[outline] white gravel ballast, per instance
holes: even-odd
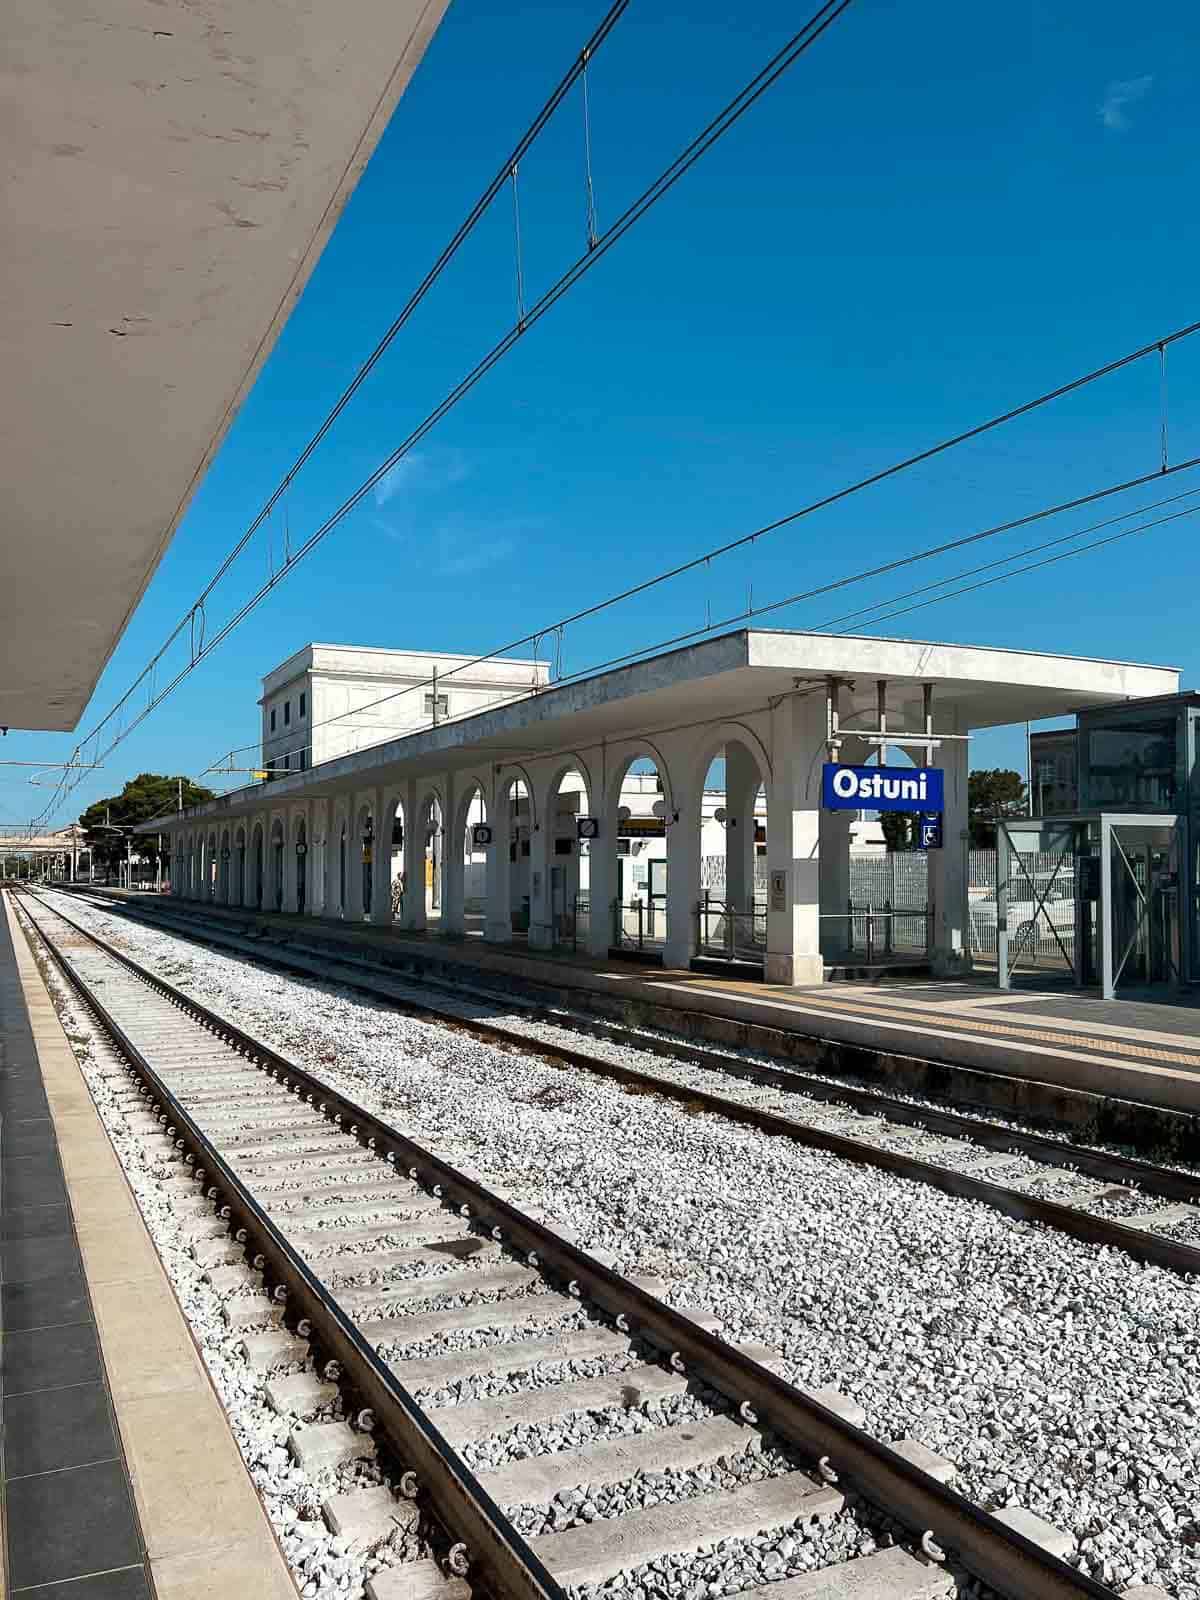
[[[991,1508],[1020,1504],[1075,1535],[1082,1568],[1112,1587],[1156,1583],[1181,1600],[1200,1600],[1200,1285],[956,1197],[644,1094],[470,1039],[461,1032],[403,1016],[339,987],[290,978],[56,896],[62,909],[195,997],[401,1127],[449,1160],[487,1169],[576,1229],[583,1248],[612,1250],[620,1271],[663,1277],[674,1305],[711,1307],[731,1340],[760,1342],[784,1353],[784,1376],[808,1387],[834,1387],[864,1407],[868,1428],[884,1439],[912,1436],[959,1466],[958,1489]],[[629,1064],[655,1069],[654,1058],[629,1049]]]

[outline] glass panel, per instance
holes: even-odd
[[[1173,983],[1179,978],[1179,903],[1178,858],[1175,830],[1165,828],[1113,829],[1112,878],[1112,922],[1114,982],[1120,986]]]
[[[1146,808],[1174,810],[1176,804],[1177,722],[1173,719],[1126,728],[1091,729],[1088,734],[1088,760],[1087,791],[1089,807],[1117,810]]]

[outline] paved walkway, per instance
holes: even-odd
[[[295,1600],[296,1591],[223,1412],[32,956],[3,894],[0,898],[0,1382],[3,1391],[4,1453],[0,1482],[5,1514],[7,1590],[15,1600],[221,1600]]]
[[[15,1596],[43,1592],[34,1587],[68,1581],[81,1600],[103,1595],[114,1600],[149,1600],[144,1545],[99,1347],[95,1313],[87,1287],[51,1113],[7,921],[0,916],[0,1305],[3,1311],[0,1356],[4,1427],[3,1486],[9,1592]]]

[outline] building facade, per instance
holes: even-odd
[[[481,662],[465,655],[311,643],[264,676],[260,700],[263,768],[273,774],[300,771],[392,738],[468,715],[550,683],[548,662],[502,658]]]

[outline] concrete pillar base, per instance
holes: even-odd
[[[511,943],[512,937],[511,919],[504,920],[488,918],[485,922],[483,937],[486,943],[505,944]]]
[[[767,983],[783,986],[816,985],[824,982],[824,963],[821,955],[768,954],[765,959],[765,978]]]
[[[968,952],[961,950],[935,950],[931,952],[930,965],[933,976],[951,978],[969,975],[973,969],[972,958]]]

